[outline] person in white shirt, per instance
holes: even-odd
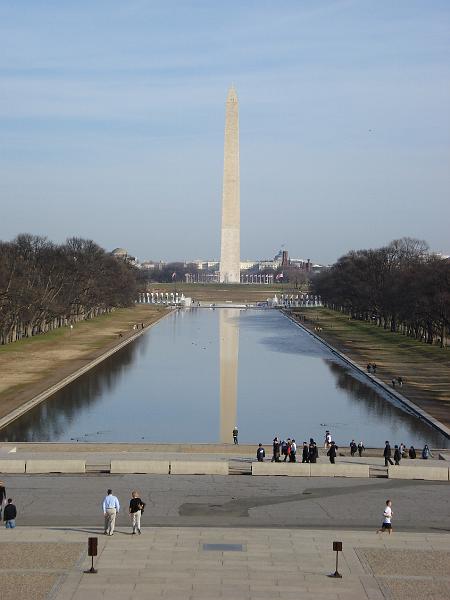
[[[104,523],[104,534],[112,536],[114,532],[116,516],[120,511],[120,504],[118,498],[112,494],[112,490],[108,488],[107,494],[103,501],[102,506],[105,520]]]
[[[382,527],[381,528],[377,530],[377,533],[388,531],[390,536],[392,531],[392,527],[391,520],[393,515],[392,508],[392,503],[390,499],[389,498],[386,502],[386,506],[384,510]]]

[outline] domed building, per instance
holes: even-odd
[[[110,253],[114,256],[118,258],[124,258],[124,259],[128,257],[128,253],[126,249],[118,247],[119,248],[116,248]]]

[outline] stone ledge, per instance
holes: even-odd
[[[308,477],[310,476],[311,466],[309,463],[288,463],[280,462],[282,463],[270,462],[252,462],[252,475],[257,476],[295,476]]]
[[[388,478],[393,479],[408,479],[412,480],[416,479],[425,480],[430,480],[449,481],[449,467],[434,467],[390,466],[388,469]]]
[[[338,463],[336,464],[319,464],[315,463],[310,465],[311,467],[311,477],[350,477],[369,478],[369,465],[361,464]]]
[[[111,460],[110,474],[158,474],[169,475],[169,460]]]
[[[178,475],[229,475],[229,465],[228,461],[171,461],[170,466],[170,470],[171,474]]]
[[[0,460],[0,473],[5,474],[3,473],[16,474],[21,474],[25,473],[25,460],[10,460],[4,459],[6,460]]]
[[[86,463],[84,460],[69,459],[63,460],[45,460],[31,459],[26,461],[26,473],[37,474],[61,473],[84,474]]]

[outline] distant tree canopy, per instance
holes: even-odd
[[[115,307],[130,306],[136,297],[136,279],[134,267],[106,252],[92,241],[79,238],[71,238],[61,245],[55,244],[42,237],[22,233],[12,242],[0,242],[0,344],[4,344],[51,330],[58,327],[108,312]]]
[[[193,274],[198,272],[197,264],[191,263],[187,264],[180,262],[166,263],[161,269],[147,270],[142,269],[139,275],[139,281],[143,283],[148,282],[165,283],[169,283],[174,281],[179,282],[184,282],[186,273]]]
[[[448,332],[450,315],[450,261],[428,252],[428,246],[424,241],[408,238],[392,241],[388,246],[377,249],[352,251],[342,257],[330,268],[315,276],[312,282],[314,293],[320,295],[326,306],[349,314],[353,318],[371,321],[394,332],[398,331],[407,335],[431,344],[437,340],[444,346]]]

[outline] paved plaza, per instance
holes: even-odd
[[[100,505],[107,488],[111,487],[126,509],[132,489],[137,489],[147,505],[143,525],[162,526],[280,527],[305,528],[372,529],[378,525],[386,498],[392,498],[395,514],[395,527],[401,531],[450,531],[449,482],[381,479],[313,478],[194,475],[87,475],[3,475],[7,492],[15,501],[18,509],[18,525],[66,526],[99,525],[102,518]],[[119,528],[129,526],[127,515],[123,511],[116,522]]]
[[[103,536],[100,529],[87,527],[65,528],[22,527],[11,531],[2,530],[0,536],[1,600],[14,600],[18,598],[68,600],[125,600],[156,599],[191,600],[227,598],[231,600],[265,600],[269,598],[313,600],[416,600],[450,598],[450,548],[447,534],[396,533],[389,537],[370,532],[354,531],[226,528],[144,528],[142,536],[132,536],[129,530],[115,533],[113,537]],[[85,574],[91,563],[86,554],[87,536],[99,536],[99,555],[95,562],[98,574]],[[329,578],[335,569],[335,555],[332,550],[332,540],[343,541],[339,567],[342,579]],[[219,549],[208,550],[208,545],[218,545]]]
[[[13,530],[0,529],[0,600],[30,599],[35,600],[162,599],[191,600],[203,599],[254,600],[272,598],[303,600],[450,600],[450,502],[448,481],[397,480],[380,477],[361,478],[309,477],[258,477],[243,474],[251,458],[231,457],[231,475],[141,475],[92,472],[78,475],[3,474],[7,491],[18,507],[17,527]],[[103,536],[101,503],[107,488],[112,488],[122,505],[113,537]],[[142,535],[132,535],[127,504],[134,488],[146,503]],[[394,513],[394,534],[377,535],[386,498],[392,498]],[[83,573],[91,565],[87,556],[87,538],[99,537],[99,555],[96,561],[97,574]],[[89,465],[102,465],[112,458],[125,458],[124,452],[84,453]],[[331,543],[336,540],[344,542],[339,567],[343,579],[329,578],[336,565]],[[448,463],[444,460],[404,462],[444,468]],[[383,459],[370,455],[363,460],[372,467],[382,468]],[[180,458],[177,452],[167,454],[151,453],[153,459]],[[19,451],[16,458],[32,458],[42,453]],[[183,460],[199,460],[199,453],[183,453]],[[133,460],[148,458],[148,454],[132,453]],[[207,458],[230,460],[229,455],[219,454]],[[342,456],[340,462],[362,462]],[[83,453],[73,452],[71,458]]]

